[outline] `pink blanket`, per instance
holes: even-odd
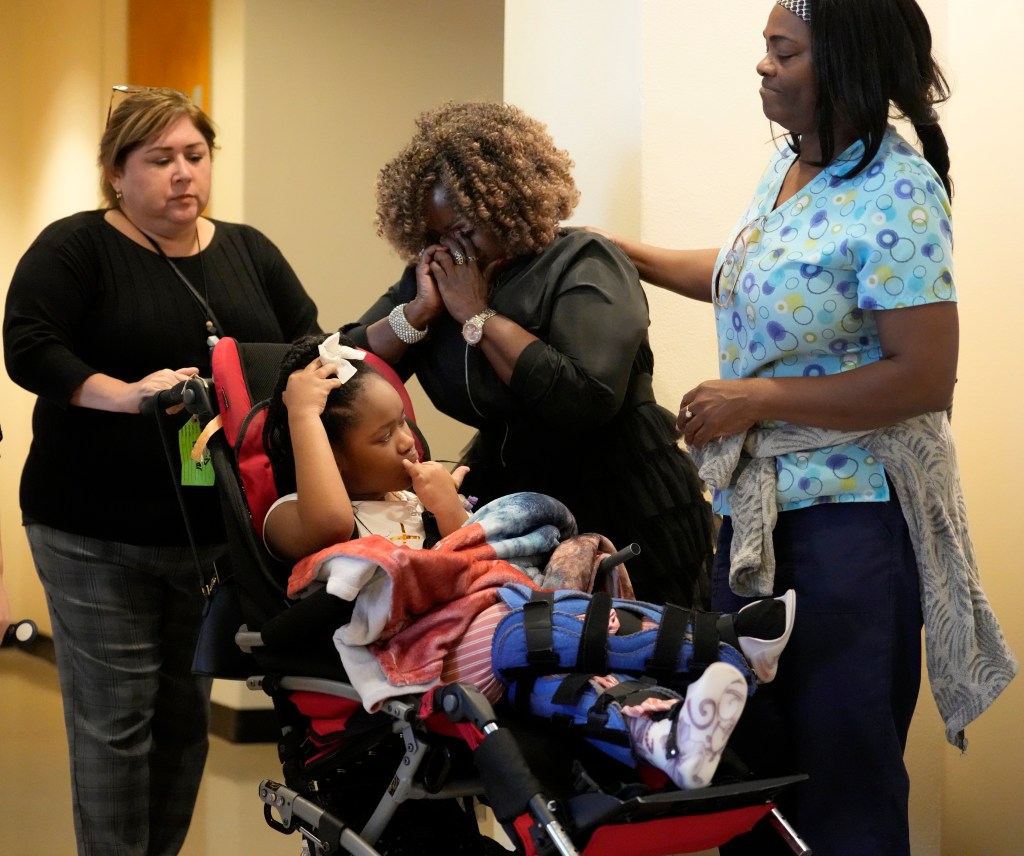
[[[334,545],[300,561],[294,568],[288,586],[289,596],[300,597],[313,587],[326,585],[328,592],[355,603],[352,620],[336,632],[333,639],[351,682],[359,692],[368,711],[387,698],[428,689],[439,681],[444,660],[478,614],[498,601],[498,588],[509,583],[520,583],[532,588],[564,588],[587,591],[602,587],[615,596],[633,597],[627,572],[620,566],[599,577],[596,572],[602,558],[615,549],[604,537],[590,534],[576,536],[575,521],[562,504],[542,494],[516,493],[483,506],[459,529],[428,550],[412,550],[375,535]]]
[[[379,535],[360,538],[329,547],[299,562],[293,570],[288,587],[289,596],[298,597],[312,587],[325,584],[330,593],[355,603],[352,621],[337,631],[334,640],[350,678],[369,708],[390,694],[380,682],[407,692],[418,691],[438,681],[445,656],[460,639],[475,616],[498,600],[498,587],[514,581],[537,589],[543,573],[540,569],[564,538],[575,535],[575,521],[562,504],[541,494],[521,493],[501,498],[481,508],[460,529],[444,538],[432,550],[414,550],[394,544]]]

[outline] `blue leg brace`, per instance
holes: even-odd
[[[736,666],[745,677],[751,694],[754,689],[754,675],[731,630],[731,617],[667,606],[613,598],[604,593],[592,594],[575,591],[536,592],[515,583],[501,588],[501,595],[511,612],[498,624],[492,644],[492,662],[496,675],[508,685],[523,677],[570,672],[604,675],[613,673],[654,678],[662,686],[682,688],[697,678],[710,662],[721,661]],[[608,634],[609,612],[614,608],[622,626],[616,635]],[[645,619],[658,626],[645,630],[640,623]]]
[[[624,674],[614,675],[621,683],[606,691],[592,685],[589,675],[576,673],[544,676],[527,679],[509,686],[508,697],[515,706],[526,706],[531,713],[551,721],[553,725],[585,738],[600,750],[626,765],[635,767],[637,763],[630,747],[628,728],[620,709],[650,697],[679,700],[683,697],[678,693],[663,687],[657,687],[651,679],[636,679]]]

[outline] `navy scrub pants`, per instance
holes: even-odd
[[[891,501],[819,505],[780,513],[773,538],[777,564],[774,595],[793,587],[797,593],[794,632],[781,660],[776,681],[759,689],[750,702],[730,743],[742,759],[759,773],[804,772],[811,778],[785,796],[778,806],[817,856],[909,856],[908,801],[910,784],[902,757],[920,685],[922,620],[917,565],[901,508],[893,490]],[[732,525],[727,517],[721,531],[714,570],[712,598],[714,611],[734,612],[747,601],[732,593],[727,582]],[[790,854],[773,829],[760,829],[720,849],[723,856]]]

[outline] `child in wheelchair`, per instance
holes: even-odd
[[[449,639],[434,682],[474,684],[492,702],[506,694],[535,715],[574,723],[593,744],[632,767],[641,761],[665,773],[678,788],[698,788],[710,783],[748,697],[758,685],[771,680],[794,623],[794,594],[751,604],[735,615],[716,617],[712,631],[722,637],[698,654],[696,619],[673,616],[672,654],[664,660],[668,607],[576,591],[543,592],[543,579],[505,563],[503,582],[472,601],[475,610]],[[309,568],[309,558],[357,539],[404,548],[441,550],[476,518],[458,491],[467,467],[450,472],[440,463],[421,459],[398,392],[337,335],[300,339],[286,356],[267,413],[264,438],[279,496],[266,515],[262,532],[267,549],[281,561]],[[538,599],[546,604],[547,654],[558,654],[542,668],[531,647]],[[662,662],[657,682],[644,677],[656,651]],[[582,656],[584,636],[603,651],[596,660]],[[292,593],[308,590],[309,573]],[[393,694],[408,692],[408,684],[398,682]],[[595,662],[607,668],[589,675]],[[359,591],[348,587],[357,603]]]

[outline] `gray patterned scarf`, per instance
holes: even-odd
[[[743,597],[772,594],[775,566],[772,536],[777,514],[774,456],[853,442],[877,456],[895,487],[908,525],[919,568],[927,663],[932,693],[945,725],[947,741],[965,751],[964,728],[989,707],[1014,676],[1019,668],[984,593],[969,533],[952,432],[945,413],[929,413],[873,432],[843,432],[789,425],[773,429],[753,429],[745,435],[732,435],[691,451],[702,478],[713,488],[722,489],[731,485],[742,455],[746,464],[736,477],[730,501],[733,529],[730,557],[730,587]]]

